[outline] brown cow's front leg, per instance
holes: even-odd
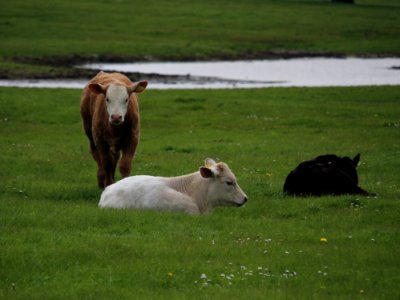
[[[136,136],[132,138],[132,143],[122,150],[122,155],[121,159],[119,163],[119,168],[121,175],[123,178],[129,176],[131,172],[132,167],[132,163],[136,150],[136,149],[138,142],[138,138],[136,134]]]
[[[119,157],[119,153],[112,150],[111,150],[106,153],[108,154],[103,155],[103,164],[105,172],[105,187],[109,186],[115,182],[115,173],[116,167]]]
[[[98,168],[97,173],[97,179],[99,188],[104,188],[105,186],[105,173],[101,159],[99,152],[94,143],[91,138],[90,140],[90,149],[92,156],[96,162]]]
[[[133,155],[129,154],[126,154],[125,151],[122,155],[122,157],[119,163],[119,168],[122,178],[129,176],[131,172],[132,166]]]
[[[113,168],[112,158],[109,156],[105,157],[103,157],[103,164],[105,172],[104,185],[104,187],[106,187],[114,183]]]
[[[106,180],[106,175],[102,167],[99,167],[97,172],[97,176],[98,186],[99,188],[103,189],[106,187],[105,180],[106,182],[105,178]]]
[[[109,172],[110,167],[109,158],[103,153],[99,155],[100,157],[100,162],[98,166],[98,170],[97,174],[98,184],[99,188],[104,189],[107,185],[111,184],[109,183],[110,181],[109,176],[110,170]]]

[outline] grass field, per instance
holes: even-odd
[[[101,193],[96,184],[96,167],[89,153],[87,141],[82,131],[79,114],[80,90],[67,90],[0,88],[0,299],[395,299],[400,298],[400,245],[399,241],[400,215],[400,87],[362,87],[356,88],[283,88],[235,90],[148,91],[141,96],[142,136],[132,174],[171,176],[194,172],[208,156],[230,164],[249,200],[244,208],[217,208],[212,214],[200,216],[134,210],[126,211],[100,210],[97,205]],[[356,0],[356,5],[344,5],[325,0],[296,1],[292,0],[206,1],[56,0],[26,1],[3,1],[0,12],[0,78],[73,77],[78,73],[70,65],[85,60],[167,60],[260,58],[278,56],[327,54],[342,55],[400,55],[400,3],[396,0]],[[360,186],[378,195],[374,198],[357,196],[293,198],[282,195],[282,187],[286,176],[299,162],[326,153],[353,156],[360,152],[362,157],[359,168]]]
[[[0,299],[196,299],[201,298],[224,299],[397,299],[400,295],[398,288],[400,281],[399,267],[400,163],[400,89],[396,87],[364,87],[360,88],[306,88],[234,90],[148,91],[141,96],[142,134],[133,173],[169,176],[192,172],[198,168],[208,156],[227,162],[236,174],[240,185],[249,196],[249,202],[242,208],[221,208],[208,215],[194,217],[181,214],[144,211],[124,211],[100,210],[97,206],[100,193],[96,185],[95,165],[90,156],[79,118],[79,90],[22,89],[0,88]],[[301,161],[325,153],[353,156],[359,152],[362,160],[359,170],[361,186],[378,195],[370,198],[353,196],[310,198],[283,197],[282,187],[286,174]]]
[[[290,0],[261,0],[242,1],[236,0],[202,1],[164,0],[138,1],[78,1],[52,0],[30,1],[3,1],[0,13],[0,76],[5,77],[38,77],[67,76],[72,70],[60,66],[86,60],[134,59],[138,60],[229,59],[255,57],[259,58],[272,56],[326,54],[351,55],[400,55],[400,3],[396,0],[356,0],[356,5],[344,5],[325,0],[294,1]]]

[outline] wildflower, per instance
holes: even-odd
[[[207,279],[207,278],[206,274],[202,273],[200,277],[202,279]]]
[[[171,276],[172,278],[173,274],[172,272],[168,272],[167,274],[170,278]]]
[[[326,239],[328,238],[322,237],[320,239],[321,244],[322,243],[327,243],[328,240]]]

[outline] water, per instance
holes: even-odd
[[[243,61],[205,62],[115,63],[98,63],[82,65],[77,67],[97,70],[125,72],[133,72],[146,74],[159,75],[156,79],[150,81],[148,88],[159,89],[228,88],[288,87],[313,87],[338,86],[400,85],[400,58],[376,58],[372,59],[352,58],[341,59],[337,58],[299,58],[299,59]],[[22,80],[14,81],[0,80],[0,86],[49,87],[83,88],[88,80]]]

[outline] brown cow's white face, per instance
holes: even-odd
[[[140,81],[131,85],[127,87],[123,85],[113,84],[106,86],[96,83],[91,83],[88,87],[91,92],[98,94],[103,94],[105,98],[107,111],[109,118],[109,122],[114,125],[119,125],[123,123],[128,108],[130,95],[133,93],[142,93],[146,89],[148,82],[146,81]]]
[[[226,164],[221,162],[217,163],[211,159],[206,159],[206,166],[200,168],[200,173],[202,177],[206,178],[210,178],[207,197],[209,202],[214,206],[220,206],[218,205],[227,206],[242,206],[247,200],[247,196],[240,187],[237,182],[235,176]]]
[[[128,89],[124,86],[119,85],[111,84],[108,88],[105,95],[106,105],[109,118],[109,122],[114,125],[119,125],[124,122],[124,119],[126,114],[129,101],[129,96]]]

